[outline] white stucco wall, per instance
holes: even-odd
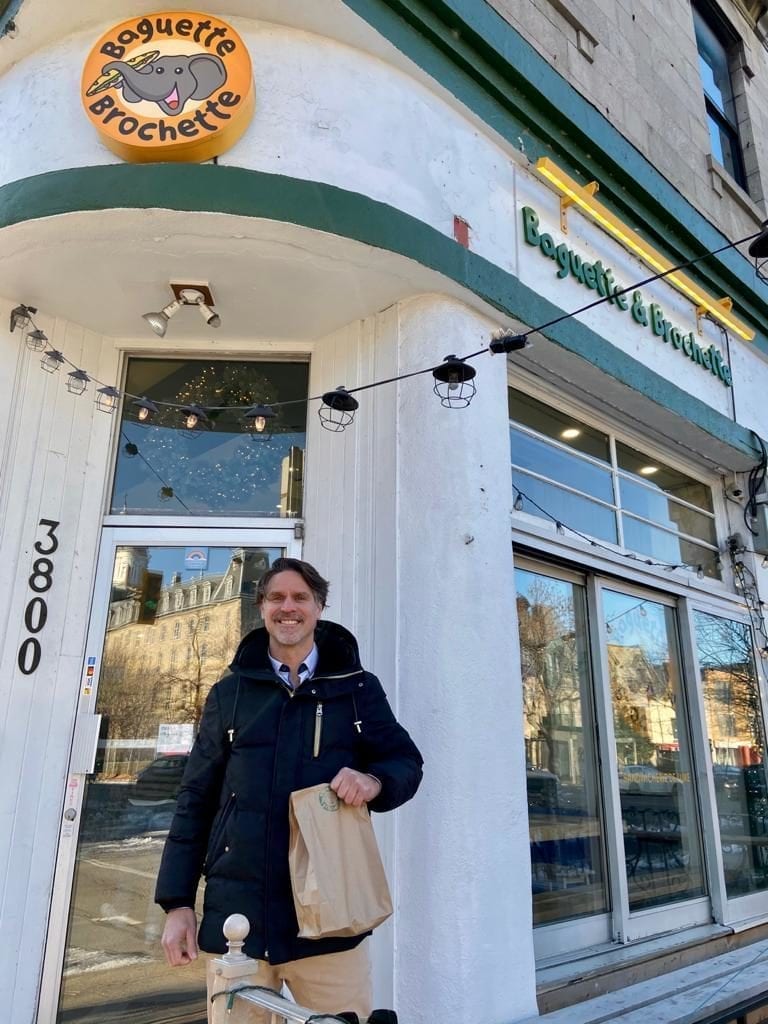
[[[31,1021],[34,1015],[66,773],[90,602],[111,423],[109,416],[98,412],[89,397],[69,395],[59,373],[53,376],[40,371],[39,356],[24,347],[22,333],[0,333],[4,362],[15,385],[5,411],[0,496],[0,779],[0,895],[1,946],[9,955],[0,956],[0,986],[9,1020]],[[28,582],[36,557],[34,542],[50,547],[40,518],[58,521],[56,551],[48,556],[53,563],[52,587],[44,594],[48,610],[47,623],[37,635],[42,647],[40,666],[33,675],[22,675],[17,666],[18,648],[29,634],[24,624],[24,608],[33,594]],[[73,324],[52,320],[43,313],[36,320],[52,342],[98,374],[115,375],[116,361],[111,347],[104,348],[101,338]],[[6,323],[11,306],[0,302],[0,319]]]
[[[558,195],[524,165],[524,158],[489,132],[482,134],[470,117],[414,76],[386,61],[331,38],[277,24],[234,18],[231,22],[241,34],[252,56],[257,100],[255,115],[243,138],[218,160],[222,164],[323,182],[387,203],[452,237],[454,214],[469,221],[471,248],[565,310],[575,310],[598,296],[571,278],[557,279],[557,265],[524,243],[519,210],[527,204],[540,213],[541,227],[588,259],[601,259],[625,287],[650,275],[651,271],[577,209],[570,209],[568,235],[560,232]],[[0,108],[15,144],[0,151],[0,184],[61,168],[115,163],[119,160],[102,145],[79,105],[79,77],[83,62],[99,33],[90,28],[25,57],[0,79]],[[733,415],[733,396],[723,383],[608,303],[580,317],[612,346],[646,364],[726,416]],[[694,304],[664,281],[642,289],[645,303],[659,302],[666,316],[685,333],[697,330]],[[741,351],[743,343],[734,337],[736,386],[747,423],[757,425],[741,381],[749,381],[764,368],[765,357]],[[704,348],[713,343],[724,352],[724,340],[717,326],[705,323],[697,340]]]
[[[530,901],[519,896],[530,887],[521,692],[508,512],[512,503],[507,424],[506,363],[502,357],[478,361],[477,394],[467,410],[443,409],[431,391],[431,379],[415,378],[399,385],[398,544],[401,711],[421,741],[427,775],[419,799],[401,811],[399,838],[400,897],[408,916],[399,924],[395,987],[402,1019],[426,1024],[434,1020],[508,1022],[536,1012]],[[456,303],[424,297],[405,303],[400,314],[400,372],[442,359],[448,352],[465,353],[480,348],[492,324]]]

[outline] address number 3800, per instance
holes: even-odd
[[[34,559],[28,579],[28,588],[32,593],[26,605],[24,613],[24,625],[30,635],[25,638],[19,647],[17,659],[19,670],[25,675],[30,675],[36,671],[41,660],[42,650],[39,636],[46,624],[48,615],[48,606],[44,596],[51,589],[53,582],[54,563],[52,557],[60,544],[55,532],[61,523],[48,519],[40,519],[39,526],[45,528],[45,536],[34,543],[34,550],[38,556]]]

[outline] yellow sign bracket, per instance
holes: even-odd
[[[570,195],[562,195],[560,198],[560,226],[564,234],[568,234],[567,212],[568,208],[578,202],[579,199],[586,200],[592,199],[599,190],[599,185],[597,181],[591,181],[578,189],[580,196]]]
[[[700,336],[703,332],[701,322],[703,317],[710,315],[714,312],[711,307],[701,305],[697,305],[696,309],[697,331]],[[720,310],[725,314],[729,314],[732,310],[733,306],[733,301],[731,297],[727,296],[713,302],[713,306]]]
[[[562,232],[567,233],[566,214],[568,207],[574,205],[589,216],[626,249],[637,256],[657,275],[662,275],[667,282],[693,302],[698,322],[704,312],[745,341],[752,341],[755,336],[754,330],[732,313],[733,302],[730,298],[714,299],[693,279],[674,267],[672,263],[648,242],[595,198],[599,185],[594,181],[584,185],[574,180],[548,157],[542,157],[535,164],[537,172],[560,193],[561,225]]]

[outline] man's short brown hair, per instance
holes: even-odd
[[[256,601],[260,606],[265,597],[267,587],[272,578],[283,571],[293,571],[299,574],[310,589],[321,608],[326,608],[329,584],[310,563],[295,558],[285,557],[276,560],[260,579],[257,586]]]

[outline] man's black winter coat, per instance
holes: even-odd
[[[252,928],[244,946],[246,954],[276,963],[353,948],[362,938],[299,939],[288,866],[288,805],[290,792],[329,781],[345,766],[375,775],[383,784],[379,796],[368,805],[372,811],[389,811],[414,796],[422,776],[422,757],[405,729],[395,719],[378,679],[361,668],[356,639],[342,626],[321,619],[315,633],[319,659],[315,675],[292,694],[274,672],[268,657],[268,634],[263,627],[252,632],[242,640],[228,674],[212,688],[205,705],[200,730],[184,774],[157,881],[156,900],[166,911],[180,907],[193,907],[200,875],[206,878],[204,912],[199,935],[200,948],[210,953],[227,950],[221,926],[231,913],[244,913]]]

